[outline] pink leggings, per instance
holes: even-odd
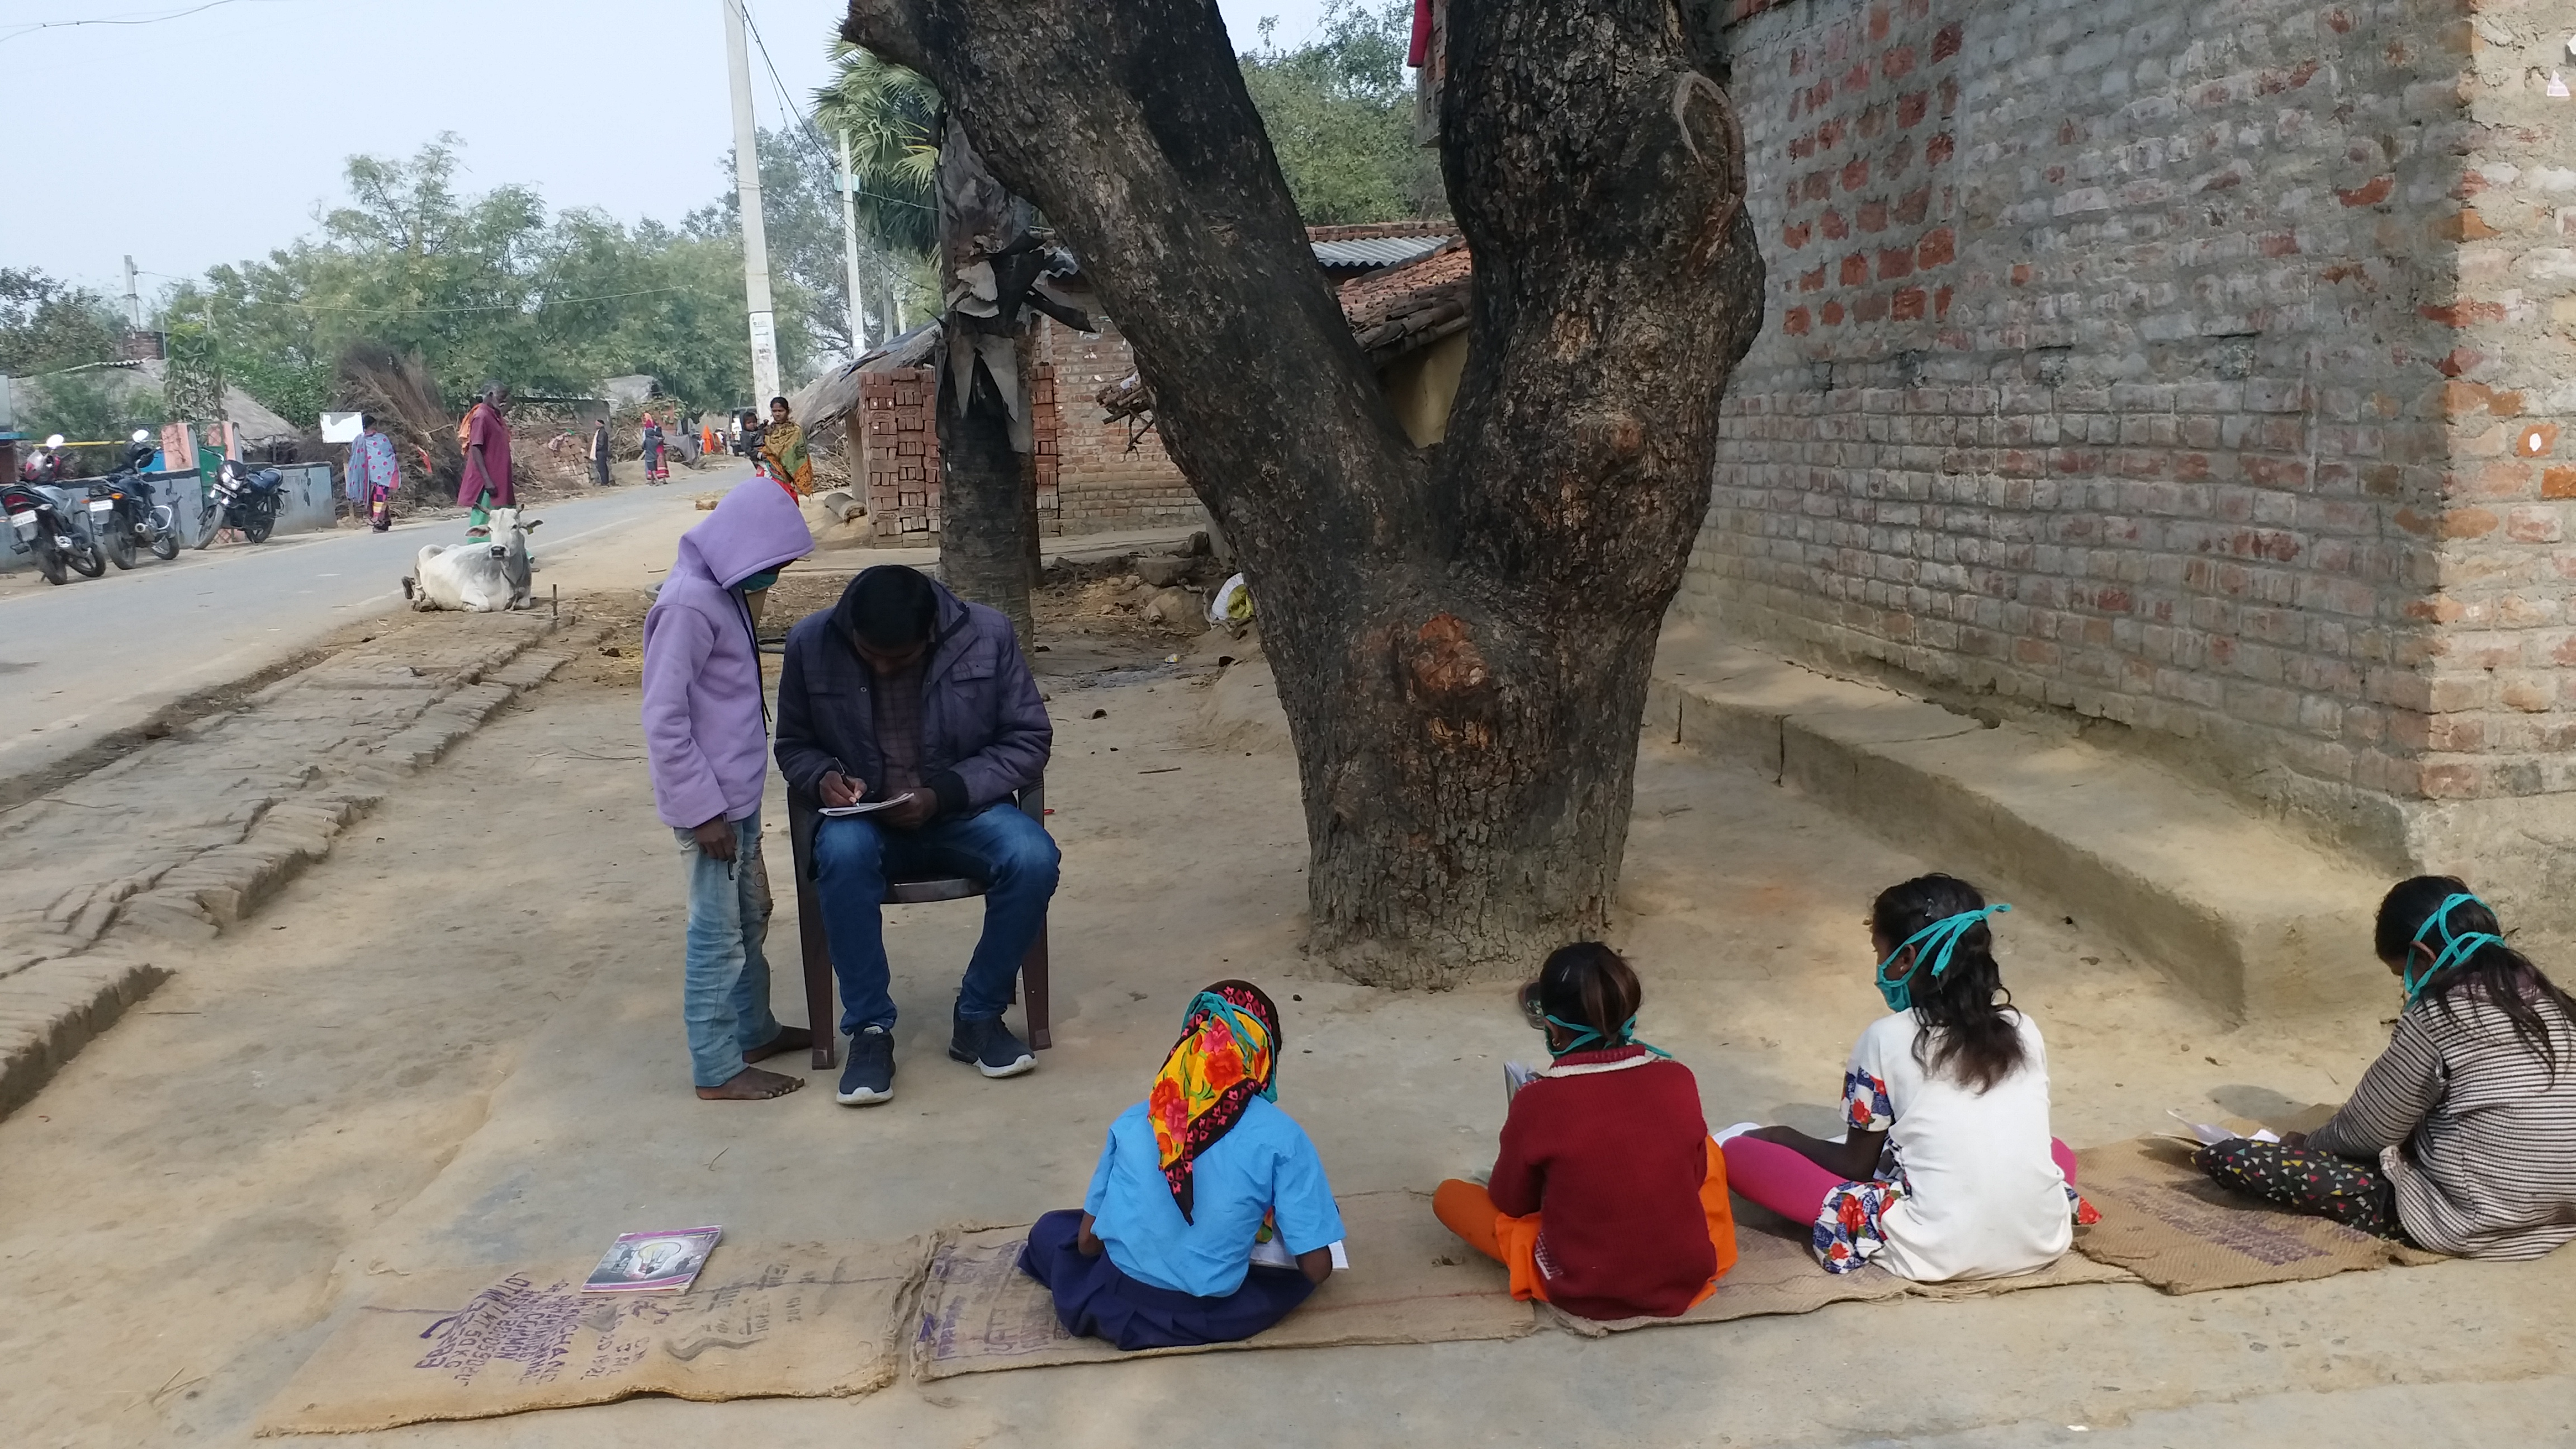
[[[1844,1181],[1790,1147],[1741,1136],[1729,1140],[1723,1147],[1727,1184],[1732,1191],[1796,1223],[1813,1223],[1829,1193]],[[2060,1141],[2051,1139],[2051,1154],[2071,1187],[2077,1179],[2077,1161],[2074,1153]]]

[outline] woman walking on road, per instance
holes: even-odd
[[[785,397],[774,397],[770,404],[771,421],[763,436],[761,455],[771,474],[799,498],[811,496],[813,489],[812,465],[801,428],[792,418],[790,406]]]
[[[642,417],[641,446],[648,484],[668,481],[668,472],[664,465],[665,440],[662,430],[654,417],[648,413]]]
[[[371,529],[379,534],[389,530],[391,520],[390,500],[399,483],[398,459],[392,440],[379,431],[372,414],[362,414],[360,436],[352,443],[347,468],[347,487],[352,504],[365,506]]]

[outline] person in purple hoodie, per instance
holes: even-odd
[[[644,621],[642,718],[659,817],[676,835],[689,884],[683,1011],[697,1095],[706,1100],[759,1100],[797,1090],[803,1079],[752,1067],[750,1063],[812,1044],[808,1029],[780,1025],[771,1012],[769,971],[763,948],[771,900],[761,848],[760,808],[767,776],[767,713],[750,598],[774,584],[779,568],[810,553],[814,542],[797,504],[771,480],[757,477],[732,489],[710,516],[683,535],[674,565]]]
[[[1032,1071],[1035,1057],[1002,1021],[1019,965],[1040,931],[1058,880],[1059,852],[1045,829],[1014,806],[1014,795],[1040,779],[1051,751],[1052,726],[1009,619],[990,607],[966,602],[912,568],[883,564],[856,575],[835,608],[808,616],[789,631],[781,681],[776,752],[790,789],[828,808],[883,802],[873,813],[822,818],[812,846],[813,868],[852,1051],[835,1100],[858,1107],[891,1099],[895,1020],[880,916],[889,880],[920,873],[968,875],[987,883],[985,924],[955,999],[948,1056],[993,1079]]]

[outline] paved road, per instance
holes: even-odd
[[[256,547],[225,543],[165,563],[146,554],[134,570],[50,587],[27,572],[0,577],[0,780],[43,769],[109,731],[134,727],[171,700],[236,681],[299,651],[342,625],[399,604],[399,584],[423,545],[461,539],[461,519],[402,524],[383,536],[360,530],[293,535]],[[627,489],[532,510],[547,521],[534,540],[540,562],[577,557],[583,547],[661,510],[689,509],[691,495],[732,480],[729,473],[682,486]]]

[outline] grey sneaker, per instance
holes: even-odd
[[[863,1029],[851,1039],[849,1060],[840,1079],[836,1099],[840,1104],[858,1106],[872,1105],[890,1100],[893,1095],[892,1079],[895,1068],[892,1038],[883,1028],[871,1026]]]
[[[1016,1076],[1033,1070],[1036,1064],[1033,1054],[1007,1027],[1000,1017],[977,1020],[954,1018],[952,1041],[947,1053],[952,1060],[972,1063],[983,1076],[996,1079]]]

